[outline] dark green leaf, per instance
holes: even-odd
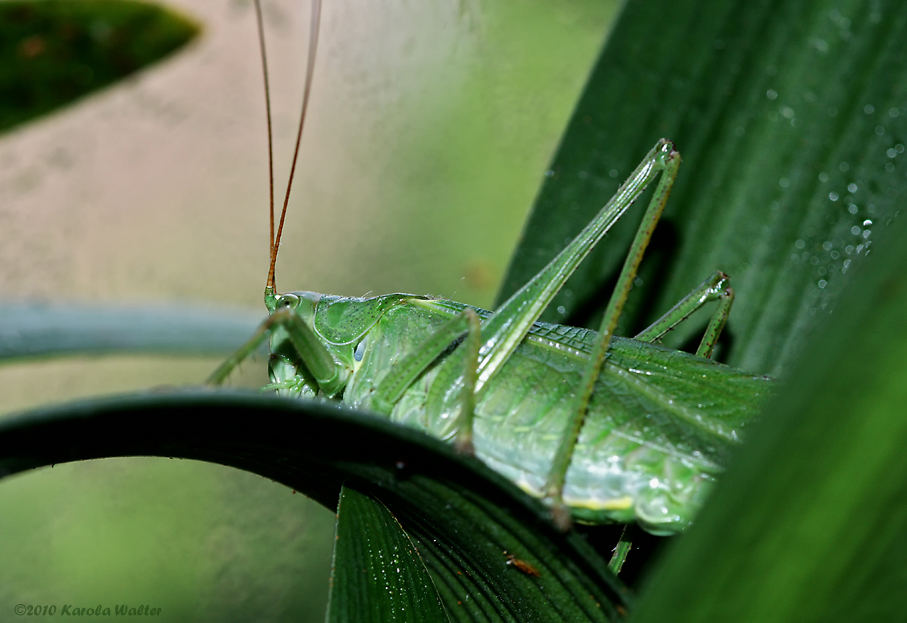
[[[546,263],[600,208],[643,155],[661,137],[673,138],[685,161],[649,259],[627,326],[641,329],[718,268],[730,274],[738,296],[729,325],[729,363],[754,372],[777,374],[787,368],[818,317],[829,313],[872,242],[907,200],[907,60],[902,43],[907,39],[907,4],[894,0],[759,0],[744,2],[729,0],[630,0],[587,85],[527,225],[498,300],[510,294]],[[626,217],[569,282],[547,312],[546,320],[588,323],[610,293],[608,281],[623,258],[639,217]],[[689,323],[676,332],[679,342],[697,328]]]
[[[371,621],[448,621],[428,573],[415,546],[391,512],[379,501],[360,493],[351,487],[345,486],[341,491],[337,509],[337,520],[330,597],[326,620],[333,623]]]
[[[551,526],[546,508],[474,459],[464,459],[443,442],[380,418],[325,403],[280,399],[253,393],[210,392],[158,393],[80,403],[4,418],[0,423],[0,476],[61,462],[116,456],[157,456],[199,459],[235,467],[266,476],[307,494],[333,509],[342,483],[379,498],[399,521],[418,549],[452,619],[465,621],[616,620],[626,609],[626,591],[577,533],[561,534]],[[534,577],[507,563],[507,553],[527,561],[540,572]]]
[[[907,357],[907,279],[903,270],[907,263],[907,223],[902,217],[873,248],[873,253],[845,291],[835,314],[822,327],[821,335],[801,357],[786,387],[768,407],[765,419],[753,432],[715,491],[713,499],[652,582],[635,620],[641,623],[672,621],[888,621],[901,619],[907,611],[907,433]]]
[[[200,27],[183,16],[153,4],[121,0],[83,0],[79,2],[63,1],[26,2],[18,1],[0,3],[0,94],[0,132],[59,107],[122,78],[175,51],[198,33]]]

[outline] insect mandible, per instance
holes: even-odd
[[[549,501],[561,526],[573,519],[587,523],[636,522],[655,534],[673,534],[688,526],[745,427],[771,390],[771,380],[713,362],[709,357],[726,322],[734,296],[727,275],[717,271],[648,328],[630,340],[613,334],[647,245],[665,205],[681,161],[670,140],[660,140],[595,217],[550,263],[493,312],[453,301],[400,293],[364,298],[335,296],[302,291],[279,294],[275,282],[275,267],[295,163],[291,169],[286,199],[275,231],[272,157],[271,162],[271,251],[264,299],[270,315],[250,340],[214,372],[208,382],[219,384],[270,336],[269,388],[285,396],[336,400],[451,441],[463,452],[472,453],[532,495]],[[540,315],[586,255],[651,183],[655,187],[597,331],[537,321]],[[695,355],[660,346],[656,341],[695,311],[712,300],[718,305]],[[313,75],[321,6],[313,2],[312,29],[301,117],[295,144],[298,152]],[[259,0],[256,4],[267,100],[267,70]]]

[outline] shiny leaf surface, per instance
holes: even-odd
[[[332,570],[330,598],[326,620],[332,623],[368,621],[448,621],[428,573],[415,546],[394,516],[380,501],[363,494],[345,485],[341,490],[337,511],[337,524]]]
[[[802,356],[783,391],[768,405],[763,423],[757,427],[716,489],[713,500],[652,579],[635,620],[644,623],[663,621],[869,621],[898,620],[907,609],[907,506],[903,503],[907,493],[907,419],[903,405],[907,402],[907,364],[903,354],[907,344],[907,279],[902,268],[907,265],[906,222],[901,218],[877,245],[851,285],[843,293],[837,312],[822,326],[821,335]]]
[[[717,269],[729,274],[738,296],[727,328],[730,339],[724,361],[742,369],[776,376],[785,371],[820,317],[829,313],[880,231],[885,228],[907,199],[907,57],[902,50],[907,34],[907,5],[896,0],[759,0],[751,2],[689,0],[678,2],[629,1],[593,72],[532,211],[498,300],[502,300],[539,269],[592,217],[646,152],[661,137],[671,138],[684,158],[680,174],[624,325],[627,334],[657,317]],[[547,312],[544,319],[592,324],[595,311],[604,304],[639,217],[628,215],[580,268]],[[677,330],[672,346],[684,342],[699,328],[691,322]]]

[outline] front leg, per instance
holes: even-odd
[[[335,395],[345,386],[348,370],[342,365],[335,361],[331,354],[321,342],[318,337],[292,307],[280,307],[273,312],[259,327],[250,339],[219,366],[205,383],[212,385],[220,385],[239,364],[246,359],[261,345],[272,330],[279,327],[285,330],[293,348],[311,372],[321,391],[330,396]]]

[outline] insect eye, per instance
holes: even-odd
[[[282,294],[277,303],[277,307],[280,308],[289,307],[294,308],[298,305],[299,297],[293,294]]]

